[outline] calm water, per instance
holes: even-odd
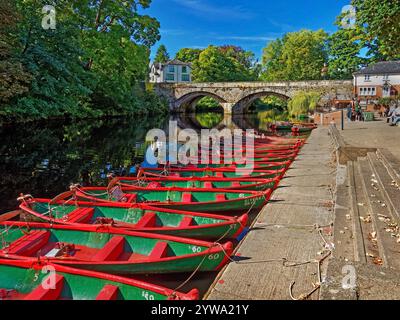
[[[130,175],[135,165],[143,161],[146,148],[145,137],[149,129],[158,128],[168,131],[169,120],[177,121],[180,128],[191,128],[197,130],[203,128],[239,128],[243,129],[254,128],[265,133],[269,122],[274,121],[270,114],[263,113],[233,118],[229,116],[225,117],[221,114],[211,113],[165,118],[123,118],[108,120],[91,120],[67,123],[63,122],[33,123],[10,127],[0,127],[1,144],[0,149],[0,170],[2,177],[0,184],[0,213],[16,209],[17,205],[16,199],[20,193],[30,194],[36,197],[53,197],[66,190],[71,183],[79,183],[85,185],[105,185],[107,173],[111,171],[121,175]],[[141,277],[145,280],[172,288],[176,287],[187,278],[187,273],[171,276]],[[196,286],[204,294],[216,276],[216,272],[209,274],[199,274],[185,287],[181,291],[188,291]]]

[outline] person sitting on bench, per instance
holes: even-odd
[[[395,125],[400,124],[400,106],[399,106],[393,111],[391,119],[391,126],[397,126]]]
[[[387,113],[387,123],[390,123],[391,125],[393,114],[394,116],[394,112],[396,108],[396,107],[392,105]]]

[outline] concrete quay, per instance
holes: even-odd
[[[319,299],[319,293],[318,286],[320,269],[322,276],[327,265],[327,259],[332,242],[333,207],[335,178],[334,148],[327,128],[318,128],[312,134],[296,160],[282,181],[279,188],[275,191],[271,200],[261,211],[248,235],[237,248],[235,257],[236,263],[230,263],[219,275],[207,294],[206,299],[214,300],[229,299],[284,300],[297,299],[306,296],[310,299]],[[317,266],[321,259],[321,269]]]

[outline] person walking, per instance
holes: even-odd
[[[352,108],[351,104],[348,104],[346,111],[347,109],[347,118],[348,122],[351,122],[352,120]]]

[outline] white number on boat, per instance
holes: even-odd
[[[195,246],[191,247],[191,249],[193,252],[194,253],[200,253],[201,251],[201,247],[200,247]]]
[[[144,291],[143,290],[142,295],[146,300],[154,300],[154,296],[149,293],[150,292]]]

